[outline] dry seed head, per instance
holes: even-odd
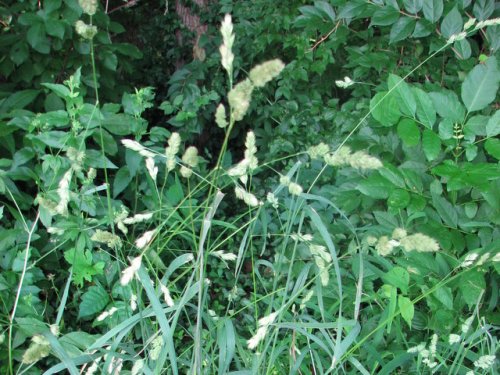
[[[439,245],[436,240],[430,237],[420,233],[414,234],[401,239],[400,244],[404,249],[405,251],[430,252],[435,252],[439,250]]]
[[[279,75],[286,65],[279,59],[275,59],[263,63],[256,66],[249,72],[249,77],[255,87],[264,87],[266,83],[267,83]]]
[[[397,242],[393,240],[389,240],[388,236],[383,236],[378,239],[376,246],[375,245],[375,250],[376,248],[378,254],[382,256],[386,256],[391,254],[394,248],[397,244]]]
[[[67,206],[70,200],[70,192],[69,187],[72,175],[72,170],[70,169],[65,173],[63,177],[59,183],[57,192],[59,196],[59,202],[55,209],[59,214],[63,215],[67,215],[68,211]]]
[[[79,0],[79,4],[83,11],[85,13],[91,16],[95,14],[97,10],[98,2],[97,0]]]
[[[216,110],[215,117],[216,125],[217,123],[218,127],[223,128],[227,127],[228,124],[226,118],[226,112],[225,108],[223,104],[219,104]]]
[[[135,244],[138,249],[142,249],[146,247],[151,241],[156,231],[157,230],[151,230],[144,233],[144,234],[135,241]]]
[[[484,355],[480,357],[479,358],[479,359],[474,362],[474,366],[477,368],[482,368],[480,369],[486,370],[490,368],[494,364],[496,357],[495,355]]]
[[[171,296],[169,289],[165,285],[161,284],[160,283],[160,288],[164,296],[164,300],[167,305],[167,306],[171,307],[174,306],[174,302]]]
[[[97,34],[97,27],[92,25],[89,25],[84,22],[80,20],[77,20],[75,24],[75,30],[78,35],[85,39],[90,40]]]
[[[350,147],[346,146],[341,146],[337,151],[330,153],[326,154],[324,157],[325,163],[331,166],[340,167],[338,166],[343,166],[348,164],[350,159],[351,151]]]
[[[148,173],[153,180],[154,181],[156,182],[156,180],[158,172],[158,167],[155,166],[155,162],[153,158],[149,157],[147,157],[145,162]]]
[[[401,228],[395,228],[392,234],[392,238],[395,240],[400,240],[408,235],[405,229]]]
[[[21,361],[25,364],[30,364],[34,363],[43,358],[49,356],[51,347],[50,344],[44,336],[36,335],[32,337],[32,341],[28,349],[24,353]]]
[[[298,184],[293,182],[289,182],[291,183],[288,186],[289,194],[298,196],[303,193],[303,188]]]
[[[247,79],[234,86],[228,94],[228,101],[231,108],[231,112],[234,120],[238,121],[242,120],[248,110],[250,104],[252,92],[254,87],[249,79]]]
[[[135,258],[130,262],[130,266],[123,271],[122,274],[120,281],[121,285],[124,286],[128,285],[133,278],[134,278],[136,273],[140,268],[142,261],[142,256],[139,256]]]
[[[106,244],[108,247],[116,249],[121,248],[122,244],[121,240],[118,236],[107,231],[103,231],[99,229],[98,228],[91,238],[91,240],[100,243]]]
[[[358,151],[349,156],[349,163],[353,168],[365,170],[375,169],[379,169],[383,166],[382,162],[377,158],[371,156],[367,154],[363,151]]]
[[[329,151],[330,150],[328,145],[322,142],[318,144],[319,145],[309,147],[307,151],[311,159],[320,159],[324,157]]]

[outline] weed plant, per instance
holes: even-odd
[[[81,74],[78,70],[62,84],[43,85],[65,102],[65,109],[36,115],[22,110],[11,112],[9,124],[24,130],[31,146],[16,156],[11,171],[35,157],[37,197],[30,203],[8,173],[2,173],[1,189],[9,199],[4,216],[14,223],[1,234],[4,247],[17,249],[6,254],[1,268],[9,270],[0,277],[1,290],[15,290],[11,296],[3,296],[1,371],[11,374],[98,374],[382,374],[405,373],[487,374],[496,372],[497,328],[484,314],[485,294],[496,303],[482,276],[490,272],[498,280],[498,240],[461,256],[443,250],[441,239],[423,226],[414,225],[423,209],[393,215],[374,212],[379,224],[370,226],[367,216],[354,218],[332,199],[354,180],[368,200],[388,197],[393,208],[405,208],[416,194],[415,177],[352,143],[350,138],[372,118],[390,126],[402,115],[418,120],[425,127],[423,151],[429,161],[437,159],[432,125],[438,113],[465,110],[454,94],[435,93],[431,96],[406,80],[433,58],[463,39],[499,22],[470,20],[404,77],[389,75],[386,89],[373,96],[369,110],[342,140],[320,140],[306,149],[270,160],[258,160],[259,145],[254,131],[246,132],[242,159],[234,162],[228,150],[234,130],[248,114],[254,96],[287,68],[278,58],[254,66],[245,78],[235,82],[233,46],[236,38],[230,14],[221,21],[221,64],[227,76],[227,98],[217,106],[214,122],[225,134],[214,160],[205,160],[197,148],[186,143],[178,133],[149,127],[140,115],[152,105],[153,91],[147,87],[123,96],[122,105],[100,103],[93,40],[98,31],[92,23],[97,1],[79,1],[88,20],[77,22],[75,31],[90,42],[95,103],[86,103],[81,92]],[[498,87],[498,66],[494,55],[472,69],[464,79],[461,96],[468,113],[482,109],[494,100]],[[446,226],[457,227],[453,214],[433,182],[433,199]],[[495,183],[498,166],[484,164],[470,171],[485,180],[470,184]],[[457,167],[444,161],[434,173],[461,187],[465,183],[453,172]],[[412,143],[416,121],[398,124],[398,132],[407,146]],[[331,194],[321,184],[337,172],[337,193]],[[469,312],[457,321],[445,321],[455,305]],[[335,83],[346,90],[361,83],[347,77]],[[454,141],[460,142],[464,129],[452,123]],[[488,121],[492,135],[498,127],[498,111]],[[434,326],[426,321],[425,306],[434,314]],[[48,291],[43,301],[37,285],[44,285]],[[386,180],[398,186],[387,194]],[[463,293],[454,299],[451,288],[459,288]],[[325,1],[314,6],[328,12]],[[473,291],[461,290],[460,282]],[[118,167],[113,160],[126,161]]]

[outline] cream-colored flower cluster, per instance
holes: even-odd
[[[228,170],[228,175],[232,177],[238,177],[243,184],[247,183],[249,175],[253,171],[258,167],[258,160],[256,156],[257,149],[256,144],[255,134],[251,131],[247,133],[245,145],[246,147],[244,154],[244,159],[240,161],[237,165]]]
[[[435,252],[439,250],[439,245],[436,240],[426,235],[419,233],[408,235],[406,231],[402,228],[395,228],[390,239],[388,236],[383,236],[378,239],[372,236],[367,237],[366,241],[369,246],[374,246],[378,254],[382,256],[387,256],[391,254],[397,246],[408,252],[414,251],[419,252]]]
[[[233,28],[232,19],[230,14],[226,14],[224,19],[221,25],[220,31],[223,38],[223,43],[219,49],[221,56],[221,61],[223,68],[227,71],[229,76],[232,76],[233,63],[234,59],[234,55],[232,52],[232,47],[234,43],[235,37],[233,32]]]
[[[49,342],[44,336],[40,335],[36,335],[32,337],[32,341],[30,345],[23,355],[22,360],[23,364],[32,364],[43,358],[48,356],[50,353],[51,347]]]
[[[181,139],[180,135],[176,132],[175,132],[170,135],[168,142],[168,145],[165,150],[166,164],[166,168],[169,172],[175,169],[176,161],[176,156],[179,152],[181,143]]]
[[[235,188],[235,194],[237,198],[244,201],[248,206],[252,207],[256,207],[262,204],[262,202],[258,200],[256,196],[239,186],[238,186],[236,187]]]
[[[83,11],[85,13],[91,16],[92,16],[96,13],[98,5],[98,0],[79,0],[79,4]]]
[[[94,38],[98,31],[96,26],[87,24],[83,21],[82,20],[78,20],[75,24],[75,30],[78,35],[85,39],[90,40]]]
[[[258,328],[256,333],[251,339],[247,340],[247,347],[252,350],[256,348],[260,342],[264,339],[268,331],[270,325],[273,324],[279,312],[274,312],[269,315],[262,318],[258,321]]]
[[[193,172],[193,168],[197,167],[198,163],[199,163],[198,152],[197,148],[193,146],[189,146],[185,151],[182,157],[182,161],[184,165],[182,166],[180,170],[180,174],[185,178],[189,178],[192,176]]]
[[[336,80],[335,83],[337,87],[342,88],[347,88],[351,86],[355,83],[352,79],[346,76],[345,78],[344,76],[344,80]]]
[[[291,181],[289,177],[287,176],[281,176],[280,179],[280,184],[288,188],[289,193],[292,195],[298,196],[302,194],[303,190],[302,186],[297,183]]]
[[[311,254],[312,255],[319,270],[319,274],[322,285],[324,286],[328,285],[329,279],[329,269],[331,265],[332,261],[332,256],[327,250],[325,246],[317,244],[312,243],[314,237],[310,234],[292,234],[291,237],[293,240],[301,242],[306,244]]]
[[[323,156],[325,163],[331,166],[337,167],[350,166],[357,169],[365,170],[380,169],[383,165],[381,161],[378,158],[371,156],[364,151],[352,152],[349,146],[343,146],[333,152],[328,152],[323,154]],[[317,155],[313,152],[312,157]]]
[[[92,235],[91,240],[95,242],[106,244],[109,247],[115,249],[121,248],[122,244],[122,242],[120,238],[116,235],[110,232],[97,229],[95,233]]]

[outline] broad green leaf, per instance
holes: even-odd
[[[486,141],[484,145],[485,150],[492,156],[498,160],[500,160],[500,140],[491,138]]]
[[[409,116],[414,117],[417,109],[417,104],[414,96],[411,90],[409,85],[400,77],[393,74],[389,74],[388,82],[388,86],[390,90],[394,90],[401,112]]]
[[[416,114],[418,119],[423,125],[431,130],[436,120],[436,111],[433,104],[432,100],[426,92],[419,88],[413,86],[412,91],[416,100],[417,108],[417,112]]]
[[[419,129],[417,125],[413,120],[405,118],[398,123],[397,130],[398,135],[406,146],[416,146],[420,141],[420,133]]]
[[[451,288],[447,287],[441,287],[434,291],[433,296],[443,304],[447,309],[452,310],[453,310],[453,297]]]
[[[452,35],[457,34],[461,32],[463,28],[463,24],[462,17],[456,6],[444,17],[444,18],[441,24],[441,35],[447,39],[451,37]]]
[[[362,193],[373,198],[380,199],[387,199],[393,187],[391,183],[381,176],[373,172],[369,177],[362,181],[358,184],[357,189]]]
[[[469,307],[476,306],[479,301],[479,298],[486,287],[486,285],[483,274],[477,270],[470,270],[462,275],[460,278],[459,287],[463,298]]]
[[[495,1],[493,0],[477,0],[474,5],[473,9],[473,13],[475,17],[476,18],[480,21],[482,21],[486,20],[493,14],[495,7]]]
[[[102,311],[106,307],[109,302],[109,296],[105,289],[99,285],[94,286],[90,286],[87,290],[82,296],[82,301],[79,306],[79,317],[87,317],[95,314]]]
[[[27,44],[23,41],[20,41],[12,46],[12,47],[9,54],[10,59],[18,66],[27,60],[29,56],[29,48]]]
[[[389,45],[405,39],[411,35],[415,28],[416,20],[412,18],[408,17],[401,17],[392,27],[390,32]]]
[[[111,133],[115,135],[119,135],[122,136],[131,134],[132,132],[131,122],[132,120],[131,116],[124,114],[113,114],[106,116],[102,123],[103,127]]]
[[[424,0],[423,3],[423,9],[424,17],[429,21],[433,23],[436,23],[440,18],[443,12],[443,0]]]
[[[102,151],[98,150],[88,150],[87,149],[86,154],[85,164],[90,167],[99,168],[117,169],[118,167],[106,157],[102,156]]]
[[[486,38],[489,44],[489,49],[490,49],[492,53],[496,53],[500,48],[500,25],[495,25],[487,27],[486,32]]]
[[[39,52],[43,54],[48,54],[50,51],[50,43],[48,39],[45,34],[45,29],[44,25],[40,22],[36,22],[31,26],[26,35],[27,42],[32,46],[32,48]]]
[[[480,110],[484,108],[494,100],[499,86],[500,74],[498,67],[496,58],[492,56],[488,58],[485,64],[480,64],[473,68],[469,73],[462,84],[461,95],[463,101],[469,112]]]
[[[403,0],[404,6],[407,11],[412,14],[417,14],[422,8],[423,4],[423,0]]]
[[[385,6],[376,10],[372,17],[371,16],[371,21],[370,26],[386,26],[394,24],[398,20],[400,15],[398,10],[391,6]]]
[[[455,54],[459,59],[464,60],[469,59],[472,53],[470,44],[468,40],[467,39],[463,39],[461,40],[456,42],[455,41],[453,51],[454,49]]]
[[[91,282],[94,275],[98,275],[103,273],[104,266],[104,262],[99,262],[93,265],[93,259],[92,254],[90,250],[78,251],[74,248],[65,251],[64,256],[67,262],[73,266],[73,276],[75,284],[81,287],[83,286],[84,280]]]
[[[423,133],[422,142],[422,146],[424,153],[426,157],[429,161],[435,160],[439,154],[441,150],[441,143],[439,137],[432,131],[426,128]]]
[[[334,22],[336,19],[335,13],[332,7],[328,2],[324,1],[315,1],[314,6],[319,9],[328,17],[330,21]]]
[[[43,3],[44,9],[46,13],[50,13],[60,8],[61,6],[62,0],[44,0]]]
[[[464,134],[466,138],[474,140],[475,136],[486,136],[487,132],[486,127],[490,119],[486,116],[481,115],[477,115],[469,118],[463,129]]]
[[[411,329],[411,325],[414,315],[414,306],[412,302],[409,298],[399,295],[398,298],[398,306],[400,310],[402,318],[405,320],[410,327]]]
[[[486,125],[486,136],[488,137],[492,137],[497,136],[500,132],[500,110],[497,110],[493,116],[489,119]]]
[[[454,91],[443,90],[439,92],[433,92],[429,93],[434,105],[435,110],[440,116],[444,118],[448,118],[456,122],[463,122],[465,115],[465,110]]]
[[[388,271],[383,277],[383,279],[385,282],[398,288],[405,294],[407,293],[409,284],[410,277],[408,271],[401,267],[397,266]]]
[[[426,327],[432,329],[439,334],[443,334],[444,335],[449,333],[456,326],[454,313],[452,311],[446,310],[442,308],[434,312],[430,324]],[[434,298],[433,296],[429,296],[427,300],[429,301],[430,298]]]
[[[458,215],[455,207],[444,198],[435,194],[432,194],[432,200],[434,208],[435,208],[443,221],[446,225],[455,228],[457,228],[458,219]]]
[[[394,93],[387,95],[387,92],[379,92],[371,99],[370,104],[370,109],[373,117],[384,126],[391,126],[397,123],[401,115]]]
[[[439,130],[439,137],[443,140],[447,140],[451,139],[454,135],[454,124],[452,120],[448,119],[443,119],[439,124],[438,128]]]
[[[21,90],[23,91],[18,91],[7,98],[0,104],[0,116],[5,113],[9,112],[13,109],[21,109],[25,107],[29,104],[33,102],[40,92],[39,90]]]
[[[121,192],[125,190],[130,183],[132,181],[133,177],[130,172],[128,166],[124,166],[120,168],[115,176],[113,184],[113,198],[116,198]]]
[[[382,226],[386,228],[387,229],[392,229],[398,226],[398,222],[394,215],[392,215],[386,212],[380,211],[374,211],[373,213],[376,221]]]
[[[395,167],[393,165],[387,164],[382,168],[378,170],[378,172],[395,186],[401,188],[405,188],[405,181],[403,176],[401,172]]]
[[[48,88],[60,97],[64,99],[70,99],[71,94],[69,89],[65,86],[61,84],[46,83],[42,83],[42,87],[43,86]]]
[[[416,22],[415,29],[412,35],[413,38],[422,38],[430,35],[434,30],[434,25],[430,22],[428,20],[422,19]]]
[[[391,207],[397,209],[403,209],[407,207],[410,202],[410,195],[406,190],[400,189],[394,189],[390,194],[387,202],[390,208]]]
[[[340,11],[339,12],[338,18],[345,19],[351,19],[355,18],[359,16],[364,12],[367,7],[368,3],[362,0],[352,0],[345,3],[346,5],[342,7]]]
[[[62,40],[63,40],[65,32],[65,23],[61,21],[57,20],[48,20],[45,24],[45,29],[48,35],[56,37]]]

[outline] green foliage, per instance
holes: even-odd
[[[201,19],[208,24],[208,33],[196,41],[207,56],[176,69],[161,69],[165,59],[190,59],[190,47],[176,48],[173,40],[158,37],[160,29],[173,35],[179,21],[143,5],[122,17],[135,26],[134,18],[146,13],[152,19],[130,38],[142,44],[147,56],[135,65],[125,57],[140,57],[137,47],[111,42],[111,36],[124,30],[99,8],[95,16],[83,15],[77,1],[20,2],[0,8],[2,95],[0,99],[0,302],[0,372],[70,372],[122,370],[134,373],[381,373],[485,373],[496,371],[500,229],[500,141],[498,22],[494,1],[353,1],[221,2],[209,6]],[[73,25],[79,18],[99,29],[93,39],[77,38]],[[135,93],[122,90],[123,71],[134,67],[139,70]],[[273,69],[252,68],[268,60]],[[227,17],[219,24],[223,13],[232,13],[234,25]]]

